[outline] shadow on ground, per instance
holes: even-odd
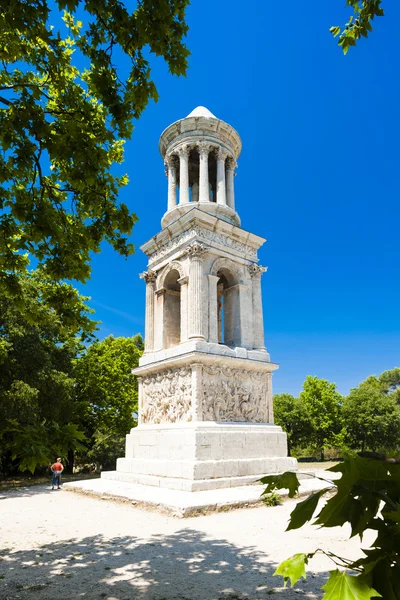
[[[277,565],[267,561],[265,556],[255,549],[238,547],[222,539],[210,539],[200,532],[188,528],[184,528],[174,534],[153,536],[144,543],[130,537],[119,537],[105,540],[101,535],[52,543],[31,551],[4,551],[0,553],[0,600],[52,600],[56,598],[68,599],[113,600],[236,600],[268,598],[272,596],[281,599],[307,598],[318,599],[322,597],[320,588],[327,579],[323,574],[310,575],[306,582],[297,585],[297,590],[283,590],[281,578],[271,577]],[[53,526],[57,528],[56,518]]]

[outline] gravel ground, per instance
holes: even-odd
[[[327,571],[333,565],[323,557],[314,558],[310,564],[310,574],[306,582],[300,581],[294,590],[281,588],[282,578],[271,577],[278,563],[296,552],[311,551],[319,547],[350,558],[360,556],[359,538],[348,541],[349,530],[342,528],[323,530],[306,526],[300,530],[284,533],[289,515],[296,502],[289,501],[280,506],[242,509],[181,520],[154,512],[143,511],[128,504],[82,496],[64,490],[51,492],[48,486],[41,485],[0,494],[0,600],[15,600],[85,599],[92,600],[236,600],[268,598],[272,594],[281,599],[307,598],[320,599],[322,595],[320,589],[327,579]],[[364,537],[363,548],[369,542]]]

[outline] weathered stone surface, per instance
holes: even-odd
[[[234,171],[241,148],[240,138],[233,128],[203,109],[171,126],[162,134],[160,147],[168,175],[168,209],[162,220],[162,231],[141,247],[149,258],[149,270],[142,275],[146,283],[146,328],[145,351],[136,370],[139,384],[139,426],[126,435],[126,456],[118,460],[116,472],[102,474],[106,479],[194,492],[253,484],[262,475],[296,468],[296,460],[287,457],[286,433],[273,424],[272,373],[276,368],[265,347],[261,291],[261,278],[266,269],[258,264],[257,252],[266,239],[241,229],[234,198]]]

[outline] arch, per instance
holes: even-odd
[[[218,272],[222,271],[227,280],[229,285],[233,285],[243,283],[242,277],[243,273],[241,267],[234,262],[230,259],[224,258],[219,258],[214,261],[211,267],[210,274],[216,276],[217,276]]]
[[[177,261],[173,261],[167,265],[161,272],[158,278],[158,282],[157,289],[159,290],[165,288],[165,282],[168,275],[174,270],[178,271],[180,279],[181,278],[185,277],[186,274],[181,263]]]

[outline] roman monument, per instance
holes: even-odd
[[[201,106],[184,118],[170,125],[161,135],[159,146],[168,179],[168,205],[161,222],[162,230],[141,248],[148,257],[148,270],[142,275],[146,288],[145,352],[134,372],[138,379],[139,395],[139,424],[126,437],[126,457],[118,459],[116,471],[103,473],[101,478],[191,492],[221,488],[235,488],[253,483],[263,475],[297,468],[295,459],[288,458],[286,434],[273,423],[272,372],[277,369],[265,347],[261,291],[261,279],[266,269],[258,264],[257,252],[266,239],[242,229],[235,203],[234,178],[242,142],[236,130]]]

